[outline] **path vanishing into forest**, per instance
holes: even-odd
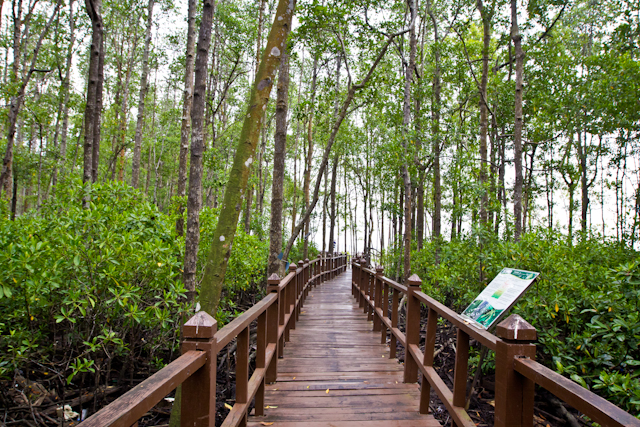
[[[430,415],[422,415],[418,412],[420,392],[418,384],[403,383],[403,367],[397,360],[389,358],[389,346],[380,343],[380,332],[372,332],[372,322],[358,305],[351,293],[352,273],[351,269],[311,290],[284,350],[284,358],[279,361],[277,381],[266,386],[265,401],[265,417],[249,416],[249,426],[349,426],[387,426],[437,426],[441,425]]]

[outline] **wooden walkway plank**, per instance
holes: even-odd
[[[434,427],[440,425],[432,416],[418,414],[420,391],[417,384],[404,384],[403,379],[403,367],[394,359],[390,359],[388,346],[380,343],[380,332],[372,332],[372,323],[358,306],[351,295],[351,269],[341,275],[312,289],[302,309],[295,329],[290,331],[290,341],[285,345],[284,358],[278,362],[278,374],[276,383],[267,385],[265,395],[265,416],[250,416],[248,425],[257,427],[267,425],[278,427],[306,426],[311,427],[411,427]]]

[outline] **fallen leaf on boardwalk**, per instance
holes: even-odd
[[[275,423],[273,422],[261,422],[261,425],[268,426],[272,425]]]
[[[294,380],[297,378],[294,376],[293,379]]]
[[[224,403],[225,408],[229,409],[227,410],[232,410],[233,408],[232,406],[227,403]]]
[[[305,387],[308,389],[311,387],[309,386]]]
[[[274,409],[278,408],[278,406],[268,405],[264,407],[266,408],[264,409]]]
[[[386,356],[382,355],[382,359],[383,358]]]
[[[487,402],[488,404],[494,407],[495,407],[495,400],[494,400]]]
[[[328,388],[326,391],[327,395],[328,394],[330,390]]]

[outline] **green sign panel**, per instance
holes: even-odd
[[[462,314],[463,317],[481,328],[488,329],[508,311],[533,282],[540,273],[508,268],[504,268],[465,310]]]

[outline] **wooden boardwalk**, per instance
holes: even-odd
[[[403,384],[403,366],[394,359],[389,359],[389,348],[380,342],[380,332],[372,332],[372,323],[358,306],[351,294],[351,269],[343,274],[312,289],[303,307],[295,329],[290,332],[291,340],[285,346],[284,359],[279,360],[277,382],[266,386],[265,401],[265,417],[250,416],[248,426],[258,426],[271,425],[285,427],[305,425],[315,427],[328,426],[363,427],[436,426],[440,425],[432,416],[419,414],[419,389],[417,384]]]

